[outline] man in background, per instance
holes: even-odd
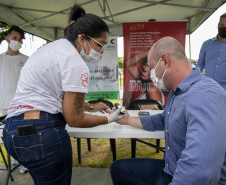
[[[215,37],[204,42],[201,48],[197,65],[195,66],[200,68],[201,72],[205,69],[205,76],[209,77],[215,80],[216,81],[226,90],[226,13],[224,13],[224,14],[220,16],[220,19],[218,25],[218,35]]]
[[[11,102],[14,96],[14,94],[16,90],[21,70],[28,58],[29,57],[24,55],[19,52],[19,50],[23,43],[24,35],[24,31],[18,27],[16,26],[11,26],[5,39],[8,43],[8,49],[6,53],[0,54],[0,121],[2,121],[6,116]],[[21,165],[20,168],[20,172],[24,174],[27,170],[27,169]],[[12,162],[13,166],[19,163],[14,159],[13,158]]]

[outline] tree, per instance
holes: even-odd
[[[7,33],[10,28],[11,27],[3,23],[0,23],[0,43],[4,40]]]
[[[125,58],[121,57],[118,57],[118,69],[119,67],[122,72],[123,70],[123,59]]]

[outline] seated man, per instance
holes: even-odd
[[[199,69],[192,70],[186,57],[183,46],[175,39],[171,37],[165,37],[158,41],[150,50],[148,56],[148,64],[151,69],[151,78],[155,85],[162,89],[166,89],[171,90],[169,96],[167,104],[163,113],[151,116],[146,116],[138,118],[132,117],[127,114],[117,123],[145,129],[150,131],[159,130],[165,130],[165,145],[166,149],[165,160],[151,159],[124,159],[113,162],[110,169],[113,183],[115,185],[135,185],[139,184],[162,185],[226,185],[226,124],[225,122],[226,116],[225,112],[226,108],[226,92],[219,84],[210,78],[202,76]]]

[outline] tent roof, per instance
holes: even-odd
[[[153,19],[157,21],[184,20],[188,20],[187,33],[189,34],[193,32],[215,11],[223,4],[226,0],[214,0],[209,1],[205,0],[187,0],[189,1],[181,0],[77,0],[76,3],[80,4],[85,9],[87,13],[92,13],[97,15],[103,19],[108,25],[110,29],[110,36],[123,36],[122,23],[127,22],[145,22]],[[17,25],[27,32],[51,41],[62,37],[64,29],[67,25],[67,22],[69,11],[75,2],[74,0],[7,0],[0,0],[0,22],[3,22],[9,25]]]

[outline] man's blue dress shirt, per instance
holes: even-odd
[[[171,91],[168,98],[168,101],[163,113],[151,116],[147,116],[139,118],[145,130],[153,131],[156,130],[165,130],[165,144],[166,150],[164,171],[174,177],[171,185],[221,185],[226,184],[226,92],[220,85],[210,78],[202,76],[199,69],[194,69],[180,84],[175,91]]]
[[[205,69],[205,76],[209,77],[215,80],[216,81],[226,90],[226,40],[225,42],[221,42],[215,37],[213,38],[208,40],[204,42],[201,48],[197,65],[195,66],[198,67],[199,67],[201,71],[204,69]]]

